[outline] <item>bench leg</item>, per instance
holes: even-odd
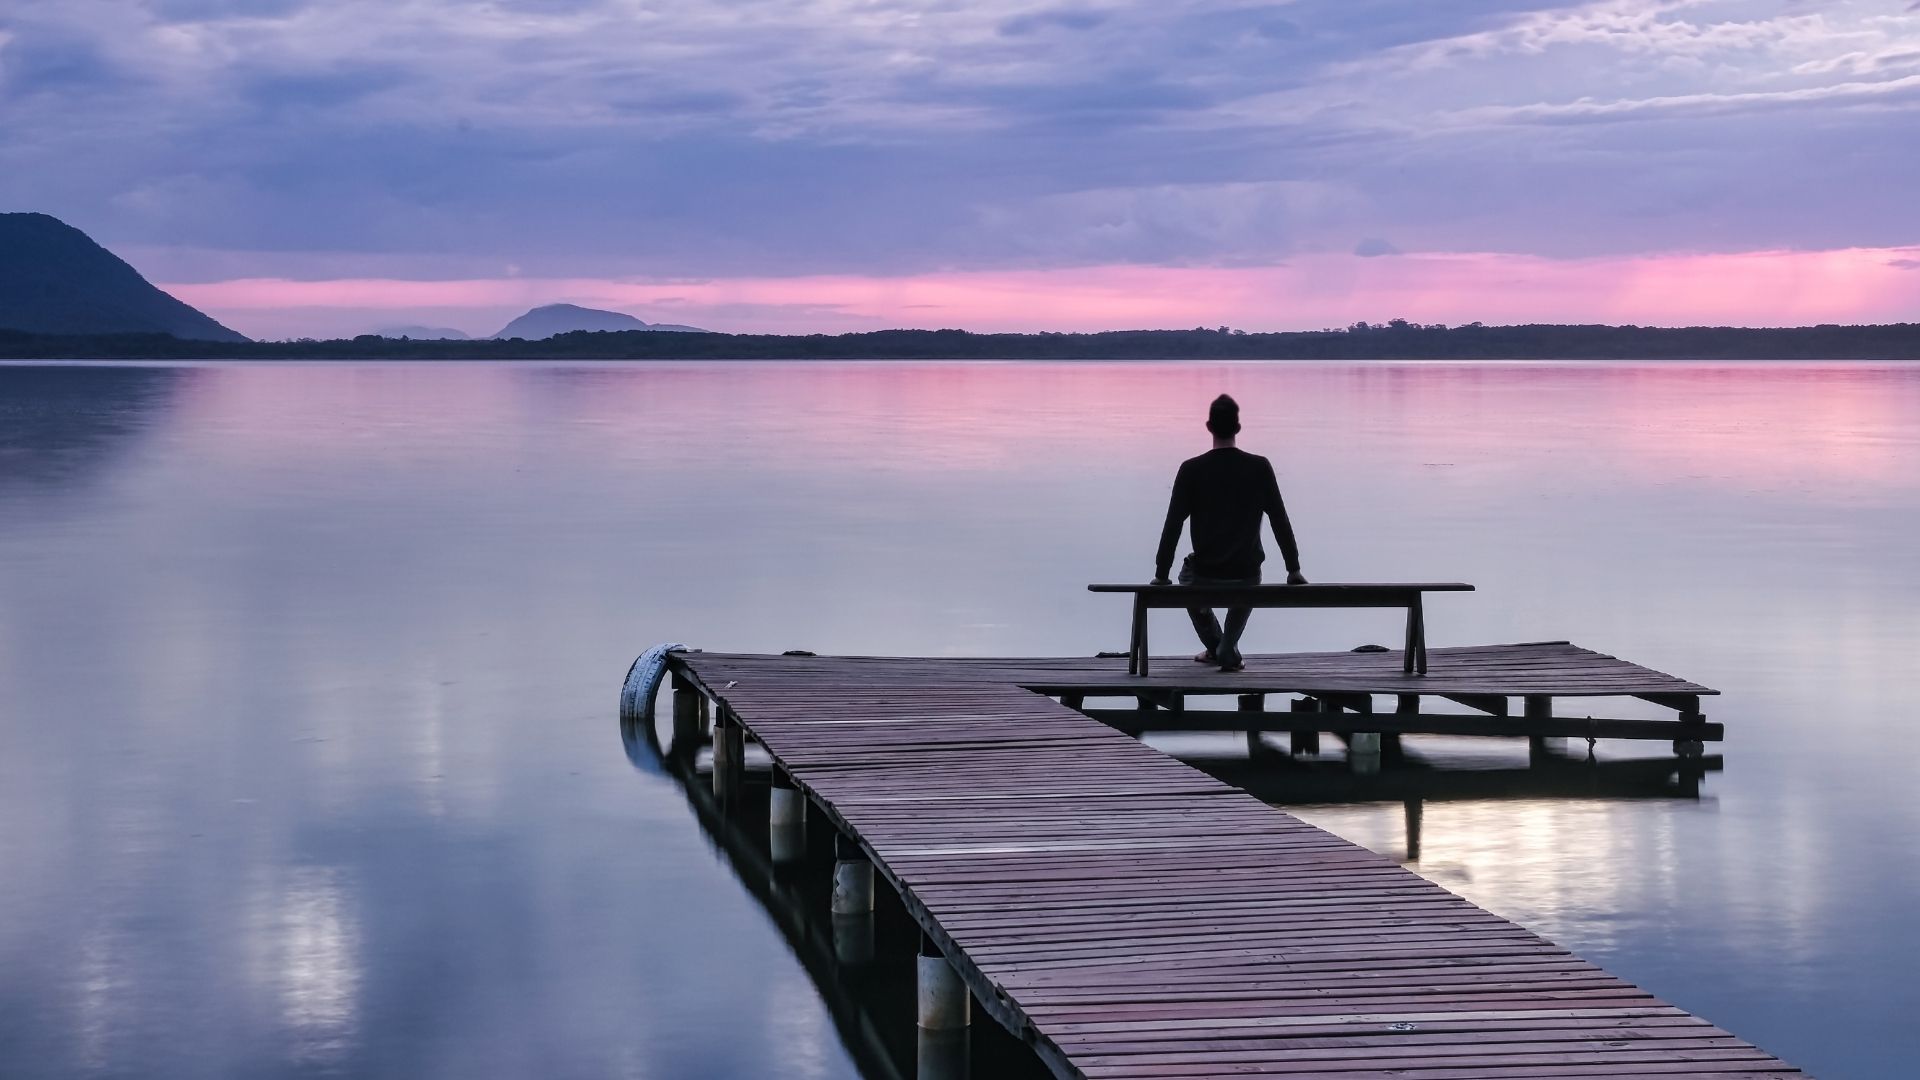
[[[1418,647],[1416,614],[1417,602],[1410,602],[1406,608],[1407,618],[1404,638],[1403,657],[1403,674],[1410,675],[1414,673],[1416,666],[1416,655]]]
[[[1129,654],[1130,662],[1128,674],[1142,676],[1147,675],[1147,606],[1144,598],[1136,594],[1133,615]]]
[[[1424,676],[1428,670],[1428,656],[1425,635],[1423,602],[1417,597],[1413,604],[1412,616],[1416,641],[1417,661],[1417,673]]]
[[[1140,599],[1140,678],[1146,678],[1146,657],[1148,657],[1148,650],[1146,650],[1146,599],[1143,595]]]

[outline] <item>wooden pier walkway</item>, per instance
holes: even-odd
[[[751,737],[819,815],[859,845],[991,1016],[1027,1041],[1057,1075],[1108,1078],[1271,1074],[1344,1080],[1626,1076],[1797,1077],[1798,1070],[1372,852],[1311,826],[1048,697],[1138,692],[1144,680],[1191,692],[1251,693],[1312,678],[1326,694],[1362,692],[1317,659],[1256,657],[1236,676],[1197,671],[1143,680],[1112,676],[1116,661],[967,661],[864,659],[673,652],[668,659],[682,703],[703,695],[714,708],[716,742]],[[1578,682],[1545,667],[1514,684],[1451,669],[1449,650],[1435,650],[1429,693],[1579,694]],[[1712,693],[1663,675],[1660,680],[1587,687],[1587,693]],[[1396,655],[1322,654],[1357,656],[1399,669]]]

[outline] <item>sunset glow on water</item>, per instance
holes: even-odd
[[[1084,584],[1146,576],[1173,466],[1204,447],[1204,403],[1224,389],[1243,402],[1243,445],[1273,457],[1312,578],[1470,581],[1479,591],[1429,603],[1433,645],[1566,639],[1723,689],[1707,713],[1728,726],[1723,765],[1690,787],[1621,784],[1607,768],[1667,754],[1666,744],[1600,743],[1597,772],[1532,773],[1519,742],[1409,738],[1419,837],[1403,801],[1341,798],[1339,745],[1269,778],[1305,818],[1395,857],[1448,888],[1824,1077],[1886,1077],[1917,1048],[1901,1020],[1920,813],[1896,748],[1919,701],[1920,573],[1909,549],[1920,506],[1920,381],[1905,367],[1848,364],[673,364],[0,367],[0,680],[8,722],[0,733],[0,935],[0,1059],[8,1076],[382,1073],[511,1076],[529,1071],[772,1074],[801,1059],[813,1076],[857,1076],[840,1031],[757,902],[714,857],[677,787],[630,764],[613,721],[617,684],[636,653],[663,640],[722,650],[1081,656],[1123,644],[1126,614]],[[1340,648],[1394,638],[1393,616],[1377,612],[1257,613],[1249,651]],[[1198,759],[1244,756],[1240,739],[1180,735],[1155,744]],[[1186,631],[1170,613],[1154,640],[1177,651]]]

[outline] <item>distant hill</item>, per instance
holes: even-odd
[[[37,213],[0,213],[0,328],[45,335],[103,335],[162,332],[182,339],[241,343],[249,339],[151,285],[135,269],[74,228],[50,216]]]
[[[378,329],[372,333],[380,337],[390,339],[435,340],[470,340],[471,336],[465,332],[454,328],[403,325]]]
[[[638,330],[705,333],[701,328],[674,324],[650,324],[624,313],[561,303],[536,307],[511,322],[492,337],[503,340],[518,338],[529,341],[549,338],[559,334],[581,331],[594,332],[633,331]]]

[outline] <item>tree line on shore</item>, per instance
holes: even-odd
[[[225,342],[183,340],[166,334],[38,335],[0,329],[0,359],[456,360],[836,359],[951,360],[1609,360],[1920,360],[1920,323],[1773,328],[1574,325],[1422,325],[1397,319],[1315,331],[1248,333],[1224,327],[1183,330],[1127,330],[1090,333],[976,333],[959,330],[891,330],[828,335],[690,333],[657,331],[573,332],[539,340],[412,340],[365,335],[351,339]]]

